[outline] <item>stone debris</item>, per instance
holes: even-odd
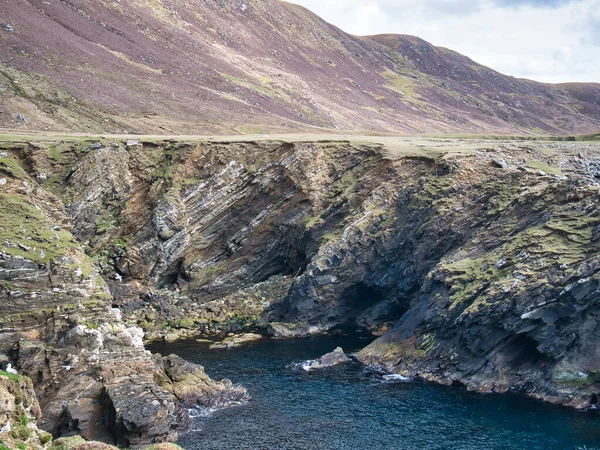
[[[496,159],[492,161],[493,165],[499,168],[505,169],[509,167],[509,166],[504,160],[498,159]]]

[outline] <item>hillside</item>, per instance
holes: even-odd
[[[399,35],[360,37],[348,35],[300,6],[276,0],[213,0],[186,2],[182,0],[47,0],[4,0],[0,13],[0,128],[49,131],[175,134],[230,134],[341,130],[345,132],[412,133],[440,132],[522,134],[568,134],[596,132],[600,127],[600,84],[549,85],[505,76],[450,50],[435,47],[415,37]]]

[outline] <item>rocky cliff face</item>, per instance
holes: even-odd
[[[2,213],[0,228],[0,349],[3,361],[11,361],[19,371],[32,379],[41,407],[40,427],[58,436],[77,433],[89,439],[95,439],[130,447],[139,447],[155,441],[173,440],[186,420],[179,401],[170,391],[164,380],[159,387],[155,378],[170,380],[161,360],[153,357],[143,347],[141,329],[123,323],[120,312],[112,307],[112,296],[96,267],[97,263],[84,253],[82,246],[71,232],[71,224],[61,200],[37,184],[48,180],[44,173],[37,173],[37,181],[29,176],[22,167],[29,169],[28,160],[21,160],[19,156],[34,157],[35,151],[20,155],[18,147],[0,154],[0,202]],[[212,389],[233,390],[230,384],[214,383],[206,377],[204,385]],[[197,387],[197,394],[205,393],[205,387]],[[238,395],[236,400],[243,400],[245,395]]]
[[[93,258],[102,277],[93,288],[122,311],[126,325],[99,324],[106,344],[126,355],[117,361],[141,361],[132,371],[149,363],[130,327],[144,327],[148,337],[173,339],[200,332],[218,332],[257,328],[279,337],[306,335],[344,325],[363,326],[383,335],[358,355],[364,363],[384,365],[388,370],[445,383],[457,383],[482,391],[518,390],[555,402],[584,408],[596,403],[598,390],[598,247],[600,241],[597,178],[600,174],[600,147],[590,143],[496,142],[448,143],[432,140],[394,148],[372,143],[275,141],[213,142],[90,142],[14,146],[11,161],[19,157],[30,176],[39,180],[42,188],[60,197],[73,224],[73,242]],[[153,392],[159,403],[167,400],[169,393],[193,403],[200,398],[181,387],[181,361],[163,362],[161,372],[172,380]],[[104,405],[124,388],[139,392],[132,376],[112,389],[110,382],[126,376],[114,369],[101,371]],[[70,348],[95,335],[82,311],[63,339]],[[15,255],[23,250],[16,246],[3,250]],[[169,431],[162,427],[152,432],[162,436]],[[128,418],[113,421],[127,428]],[[238,402],[239,395],[224,396]],[[48,295],[48,285],[38,296]]]
[[[7,448],[23,448],[42,449],[52,440],[52,436],[48,433],[38,429],[35,423],[42,414],[30,379],[11,373],[0,371],[0,421],[2,425],[0,431],[0,446]]]

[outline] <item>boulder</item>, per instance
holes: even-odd
[[[492,161],[492,163],[495,167],[505,169],[509,167],[507,163],[504,160],[500,159],[496,159]]]
[[[332,367],[337,365],[346,363],[352,360],[346,355],[341,347],[338,347],[332,352],[324,355],[316,361],[318,362],[318,368],[325,368]]]
[[[184,407],[189,408],[193,407],[220,408],[248,401],[250,398],[245,388],[234,384],[229,380],[214,381],[205,373],[203,367],[186,361],[175,355],[164,357],[156,356],[159,378],[161,387],[170,392],[177,398]],[[164,372],[165,376],[161,377]]]
[[[292,366],[301,368],[307,372],[314,370],[318,370],[330,368],[343,364],[347,363],[352,360],[346,355],[341,347],[337,347],[333,352],[324,355],[318,359],[305,361],[304,363],[298,364],[293,364]]]

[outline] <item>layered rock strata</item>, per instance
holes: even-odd
[[[357,355],[364,363],[384,365],[391,372],[466,386],[481,391],[520,390],[537,397],[582,408],[592,406],[599,390],[598,299],[600,223],[597,180],[600,175],[600,150],[597,144],[583,143],[481,141],[445,150],[440,141],[433,140],[400,150],[374,143],[265,141],[257,142],[145,142],[134,144],[103,142],[100,148],[64,143],[51,149],[27,144],[12,151],[26,162],[27,173],[41,180],[42,186],[60,196],[74,225],[73,232],[88,254],[94,256],[108,284],[113,304],[122,308],[127,323],[143,327],[151,336],[175,338],[196,333],[258,329],[284,338],[327,331],[341,325],[364,326],[383,335]]]
[[[157,384],[156,377],[168,378],[163,366],[145,350],[142,342],[143,332],[140,328],[123,323],[120,311],[112,308],[112,296],[93,259],[86,254],[75,236],[61,200],[38,184],[47,180],[44,174],[37,174],[37,181],[26,173],[27,164],[13,151],[0,159],[0,173],[5,181],[0,188],[0,203],[2,214],[0,226],[0,358],[12,362],[19,372],[31,378],[41,407],[38,425],[56,436],[79,434],[86,438],[137,448],[154,442],[174,440],[187,419],[177,397]],[[197,388],[197,394],[210,397],[207,387],[238,392],[231,384],[215,383],[206,376],[204,385]],[[193,372],[202,369],[190,367]]]

